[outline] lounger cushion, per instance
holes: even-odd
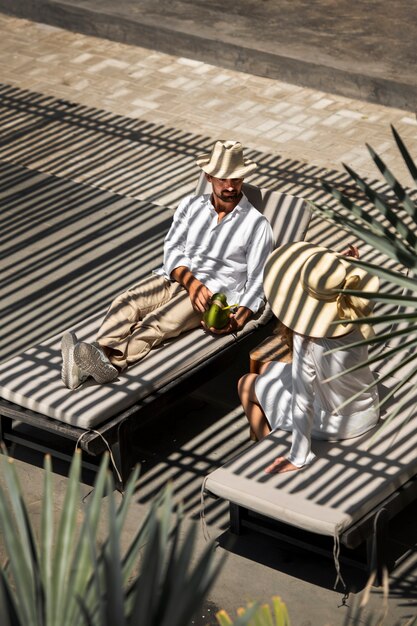
[[[414,403],[411,399],[400,415],[389,424],[384,432],[371,442],[375,430],[358,438],[337,442],[313,441],[313,449],[318,456],[312,464],[301,471],[269,476],[262,470],[277,457],[285,453],[290,448],[290,434],[278,430],[205,478],[205,491],[274,519],[319,534],[334,536],[342,533],[417,473],[417,426],[415,417],[401,428],[404,417],[409,415]],[[390,385],[399,382],[392,379]]]
[[[120,375],[116,382],[98,386],[91,378],[76,390],[69,390],[63,385],[60,375],[61,370],[60,335],[45,342],[0,365],[0,396],[18,405],[81,428],[89,430],[161,388],[169,382],[180,376],[219,351],[233,344],[236,340],[232,335],[216,336],[207,334],[201,329],[196,329],[153,349],[146,358]],[[74,328],[79,339],[90,341],[94,340],[102,316],[95,316]],[[250,321],[242,332],[241,337],[266,322],[270,315],[269,310],[265,310],[257,318]]]

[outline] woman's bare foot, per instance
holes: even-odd
[[[269,474],[274,474],[287,472],[292,471],[300,470],[300,468],[294,465],[284,457],[277,457],[264,471]]]

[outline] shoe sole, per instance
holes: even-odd
[[[63,336],[61,342],[62,365],[61,372],[61,377],[62,381],[67,388],[72,390],[77,388],[83,381],[78,376],[74,376],[73,371],[75,363],[73,355],[77,340],[75,333],[71,332],[66,332]]]
[[[74,355],[75,363],[84,371],[94,378],[94,380],[100,384],[108,383],[114,381],[118,376],[118,370],[113,365],[104,363],[102,360],[99,350],[90,344],[80,342],[75,346]]]

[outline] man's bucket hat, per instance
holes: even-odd
[[[227,179],[232,178],[243,178],[248,174],[257,168],[257,164],[249,159],[245,159],[243,155],[243,148],[240,142],[219,140],[215,142],[211,153],[200,154],[196,160],[197,165],[206,173],[217,178]]]
[[[349,262],[348,257],[335,253],[324,247],[317,246],[308,242],[298,242],[284,245],[273,252],[267,260],[264,271],[264,289],[266,297],[276,317],[286,326],[300,334],[316,338],[325,337],[337,337],[348,333],[353,329],[353,325],[345,322],[353,319],[364,318],[372,312],[373,304],[371,300],[351,295],[338,293],[338,289],[350,289],[376,293],[379,287],[379,279],[362,268]],[[361,334],[369,337],[372,333],[370,325],[360,325]],[[343,323],[334,324],[337,320],[347,320]]]

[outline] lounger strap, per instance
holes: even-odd
[[[340,562],[339,558],[340,554],[340,538],[336,530],[334,536],[334,541],[333,552],[334,562],[337,574],[334,586],[335,590],[339,581],[342,583],[345,590],[347,588],[341,573]]]

